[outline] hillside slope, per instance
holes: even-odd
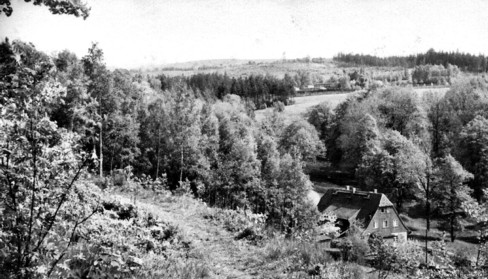
[[[174,227],[172,241],[161,256],[150,252],[141,256],[141,272],[136,274],[137,278],[172,278],[176,279],[211,278],[224,279],[277,278],[317,278],[314,274],[319,271],[323,278],[370,278],[364,275],[371,272],[370,268],[353,263],[333,260],[325,248],[324,244],[317,243],[313,235],[305,236],[298,238],[287,238],[280,232],[267,230],[254,219],[252,213],[241,210],[236,211],[209,207],[204,203],[189,196],[176,196],[168,193],[160,194],[143,190],[134,196],[133,192],[118,192],[110,194],[111,198],[117,200],[122,204],[135,204],[138,212],[149,215]],[[240,238],[249,227],[257,233]],[[340,276],[349,273],[349,277]],[[184,245],[184,249],[178,248]]]
[[[252,278],[256,275],[247,264],[250,257],[258,252],[258,248],[244,241],[233,240],[235,236],[221,226],[205,218],[211,215],[211,210],[204,204],[188,197],[169,198],[150,195],[152,196],[137,196],[136,201],[137,207],[145,211],[150,212],[154,216],[178,227],[180,233],[186,241],[190,243],[190,251],[185,257],[195,257],[199,260],[201,265],[208,269],[208,274],[204,277],[215,278]],[[131,203],[131,198],[123,194],[119,194],[115,196],[123,203]]]

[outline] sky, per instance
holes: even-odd
[[[371,54],[381,56],[416,54],[430,49],[488,54],[488,1],[482,0],[410,0],[210,0],[85,0],[92,11],[86,20],[66,15],[52,15],[46,7],[35,6],[22,0],[11,0],[14,11],[10,17],[0,14],[0,37],[31,42],[39,49],[50,54],[67,49],[81,57],[86,54],[92,42],[98,42],[104,52],[106,64],[110,67],[137,68],[143,66],[156,66],[169,63],[213,59],[271,59],[311,57],[331,57],[339,52]]]

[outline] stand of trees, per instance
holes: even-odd
[[[475,55],[467,53],[453,52],[448,52],[436,51],[431,49],[424,53],[406,56],[398,56],[380,57],[371,55],[355,54],[348,54],[340,53],[333,57],[334,61],[357,65],[384,67],[402,67],[411,68],[422,65],[442,65],[447,68],[450,65],[455,65],[464,71],[475,72],[486,72],[488,69],[487,57],[483,55]]]
[[[260,75],[251,75],[247,77],[232,78],[224,74],[213,73],[211,74],[197,74],[186,77],[182,76],[170,77],[163,74],[156,77],[160,84],[161,90],[172,90],[182,86],[189,88],[199,96],[208,100],[217,98],[221,100],[225,96],[231,94],[239,96],[248,103],[252,102],[252,107],[260,109],[272,106],[272,104],[279,101],[285,104],[290,103],[290,98],[295,95],[295,91],[294,87],[295,83],[292,77],[286,74],[282,80],[269,75],[264,76]]]

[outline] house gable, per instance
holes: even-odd
[[[364,234],[368,234],[375,232],[384,237],[400,236],[403,239],[405,239],[408,231],[393,205],[385,195],[381,193],[351,190],[335,189],[329,189],[322,197],[318,205],[319,212],[327,211],[336,214],[337,218],[348,221],[347,224],[354,220],[361,222],[365,226]]]
[[[374,232],[384,237],[396,236],[400,234],[404,234],[404,238],[406,238],[406,234],[408,230],[399,216],[396,210],[393,206],[388,206],[384,207],[379,207],[374,214],[366,228],[363,234],[368,235]]]

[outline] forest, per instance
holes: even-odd
[[[435,51],[434,49],[430,49],[425,53],[420,53],[415,55],[403,56],[398,56],[380,57],[371,55],[359,54],[350,54],[340,53],[333,57],[333,61],[342,62],[354,65],[360,65],[378,67],[401,67],[412,68],[416,66],[429,65],[441,65],[445,67],[449,65],[454,65],[465,71],[477,73],[480,72],[485,72],[488,70],[487,57],[483,55],[476,55],[468,53]]]

